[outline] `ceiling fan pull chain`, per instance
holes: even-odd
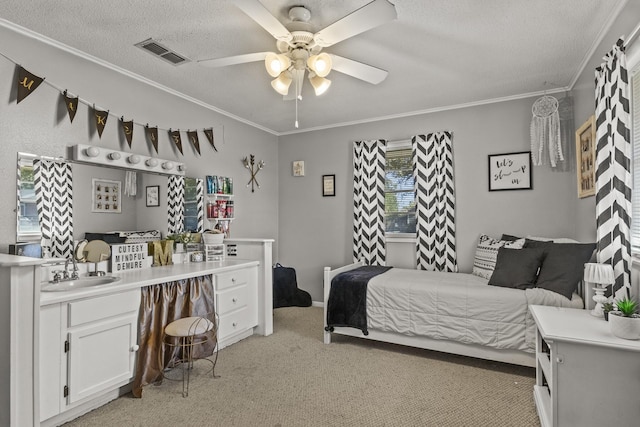
[[[295,121],[294,125],[297,130],[299,128],[298,115],[298,96],[296,96],[295,99]],[[298,91],[298,79],[296,79],[296,94],[300,93]]]

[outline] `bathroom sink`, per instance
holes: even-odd
[[[119,281],[120,277],[110,276],[100,276],[98,277],[85,277],[77,279],[67,280],[61,281],[57,283],[52,282],[48,282],[41,287],[41,291],[46,292],[58,292],[69,291],[83,288],[99,286],[113,283]]]

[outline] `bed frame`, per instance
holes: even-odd
[[[331,344],[331,333],[378,341],[386,342],[454,354],[524,366],[535,367],[535,353],[528,353],[523,351],[508,349],[500,349],[473,344],[467,344],[446,340],[434,339],[423,336],[408,336],[396,333],[373,330],[369,330],[369,334],[365,336],[359,329],[346,327],[334,327],[333,332],[324,331],[324,344]],[[363,266],[364,262],[357,262],[333,270],[329,267],[324,267],[324,328],[326,325],[328,301],[332,278],[339,274]],[[581,288],[578,292],[583,295]]]

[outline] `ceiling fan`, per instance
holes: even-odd
[[[294,6],[289,9],[289,17],[292,22],[288,24],[289,30],[257,0],[238,0],[234,3],[245,13],[272,35],[276,40],[276,46],[279,53],[269,52],[260,52],[198,61],[201,65],[209,67],[221,67],[264,60],[268,74],[275,78],[271,83],[272,87],[286,99],[301,99],[302,85],[306,71],[316,95],[320,95],[326,91],[332,82],[326,78],[331,69],[373,84],[377,84],[383,81],[388,74],[385,70],[337,55],[322,52],[323,48],[328,47],[397,18],[395,7],[387,0],[375,0],[356,10],[334,23],[315,33],[309,32],[311,13],[305,6]],[[288,90],[293,82],[295,91]]]

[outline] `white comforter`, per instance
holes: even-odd
[[[368,329],[411,335],[419,335],[437,339],[453,340],[498,348],[507,348],[531,352],[535,351],[535,325],[527,305],[550,305],[583,308],[583,301],[576,293],[571,301],[559,294],[538,288],[524,290],[490,286],[487,280],[471,274],[431,272],[394,268],[371,279],[368,284],[367,299]]]

